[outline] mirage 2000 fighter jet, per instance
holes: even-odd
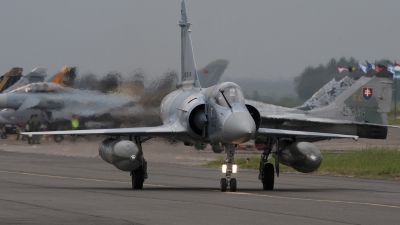
[[[210,143],[214,146],[220,146],[224,148],[227,154],[226,163],[223,167],[224,178],[220,179],[220,191],[225,192],[228,186],[231,192],[236,191],[236,179],[231,177],[232,173],[236,173],[237,168],[234,164],[235,145],[257,138],[282,138],[313,137],[336,138],[358,138],[357,136],[326,133],[306,132],[260,128],[261,117],[259,112],[252,104],[246,104],[241,88],[236,83],[228,82],[202,89],[199,82],[193,53],[191,37],[191,25],[188,20],[184,0],[181,4],[181,19],[178,24],[181,28],[181,50],[182,82],[177,85],[178,89],[167,95],[162,101],[160,107],[160,115],[163,122],[163,126],[153,127],[119,128],[115,129],[78,130],[46,132],[27,132],[23,134],[33,135],[80,134],[101,134],[114,137],[105,139],[99,146],[99,154],[103,160],[122,170],[131,172],[133,189],[142,189],[144,181],[147,177],[147,164],[143,156],[144,152],[142,145],[149,137],[158,137],[171,139],[182,142],[186,145],[192,145],[196,143]],[[291,144],[287,150],[303,155],[302,164],[310,171],[318,168],[322,160],[319,150],[313,144],[305,142]],[[274,168],[271,163],[262,164],[262,171],[261,178],[264,189],[269,190],[273,189],[274,183]],[[128,136],[129,140],[121,140],[120,136]]]

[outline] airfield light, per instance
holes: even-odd
[[[228,165],[224,164],[222,166],[222,173],[226,173],[227,171],[227,166]]]

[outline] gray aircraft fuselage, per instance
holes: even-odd
[[[12,125],[25,124],[30,119],[31,115],[37,114],[42,123],[48,122],[49,120],[48,116],[42,111],[40,110],[30,109],[24,110],[20,112],[16,112],[15,110],[11,109],[4,109],[0,111],[0,127],[3,125]]]
[[[68,88],[52,83],[34,83],[20,88],[8,93],[0,94],[0,108],[7,108],[17,110],[19,111],[27,109],[39,109],[47,112],[57,110],[69,115],[73,114],[85,116],[99,114],[119,106],[132,102],[132,98],[125,96],[118,96],[101,94],[93,91]]]
[[[245,100],[242,91],[238,85],[230,82],[226,82],[212,87],[202,89],[198,88],[194,88],[186,91],[182,89],[174,91],[167,95],[162,101],[160,109],[160,115],[164,125],[171,126],[179,130],[185,130],[190,127],[190,136],[180,140],[187,143],[189,138],[196,143],[200,142],[211,143],[228,143],[237,144],[246,142],[255,137],[256,125],[245,105]],[[178,135],[178,139],[183,138]]]

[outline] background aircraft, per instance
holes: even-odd
[[[8,72],[4,75],[0,77],[0,93],[1,93],[12,85],[20,79],[21,79],[23,69],[18,67],[14,67]]]
[[[22,76],[19,80],[15,82],[2,92],[3,93],[7,93],[20,87],[24,86],[28,84],[42,82],[44,81],[47,75],[46,73],[46,69],[44,68],[35,68],[29,73],[25,75],[22,75]]]
[[[387,133],[388,121],[387,114],[390,110],[391,106],[392,94],[393,74],[384,69],[371,78],[366,76],[362,77],[346,90],[327,106],[307,111],[297,110],[292,108],[278,107],[273,105],[260,103],[254,103],[260,111],[262,118],[262,127],[270,127],[282,129],[292,129],[308,131],[327,132],[356,135],[363,138],[382,139],[386,139]]]
[[[357,70],[350,73],[346,70],[339,73],[330,81],[325,85],[318,91],[309,99],[302,105],[295,108],[302,110],[309,110],[326,106],[333,102],[335,98],[345,91],[349,87],[355,83],[361,77],[367,75]]]
[[[117,96],[101,94],[95,91],[74,89],[66,87],[53,83],[32,83],[7,93],[0,94],[0,108],[5,108],[17,110],[17,111],[27,109],[40,109],[49,112],[53,110],[58,111],[62,110],[62,112],[70,115],[74,114],[79,115],[94,115],[98,113],[102,113],[104,109],[114,108],[132,102],[132,97]]]
[[[145,76],[139,72],[134,74],[119,85],[115,86],[110,79],[115,77],[105,76],[99,82],[94,75],[86,75],[79,79],[75,82],[77,76],[75,67],[64,67],[60,72],[47,79],[47,81],[76,89],[85,90],[91,92],[96,90],[109,92],[108,95],[121,96],[131,96],[132,102],[118,107],[105,105],[102,111],[95,114],[90,113],[83,115],[70,113],[72,111],[58,108],[53,109],[44,107],[40,110],[31,108],[25,109],[19,108],[18,110],[12,109],[6,109],[0,110],[0,127],[6,125],[10,133],[2,132],[2,138],[7,138],[7,134],[16,134],[18,125],[25,124],[32,114],[38,114],[41,121],[50,130],[57,130],[70,129],[70,121],[73,116],[79,116],[80,126],[81,129],[107,128],[125,126],[142,126],[161,125],[159,118],[157,108],[164,96],[168,93],[176,86],[177,78],[177,74],[172,71],[165,73],[161,78],[153,80],[148,86],[145,86]],[[207,73],[213,77],[219,78],[227,67],[228,61],[224,60],[217,60],[210,63],[204,68],[198,71],[208,71]],[[60,135],[54,140],[61,141]],[[103,87],[107,81],[109,87]],[[39,93],[44,96],[47,93]],[[138,99],[137,104],[133,101]],[[67,92],[64,97],[68,96]]]
[[[222,59],[218,59],[210,63],[205,67],[204,68],[197,71],[200,83],[202,87],[210,87],[220,83],[220,79],[227,67],[230,61]]]
[[[73,87],[71,86],[73,85],[77,75],[76,71],[76,67],[64,67],[63,69],[56,74],[45,81],[48,82],[52,82],[61,85],[69,87]]]
[[[261,117],[259,111],[252,104],[246,104],[242,91],[236,83],[228,82],[205,88],[201,88],[197,73],[192,47],[190,23],[188,21],[184,0],[181,4],[181,19],[178,24],[181,28],[182,78],[181,82],[177,85],[178,89],[165,96],[160,105],[160,114],[163,126],[128,128],[42,132],[28,132],[24,134],[42,135],[47,134],[53,135],[62,134],[101,134],[115,137],[106,139],[100,144],[99,154],[103,160],[124,171],[131,171],[133,189],[142,189],[144,181],[147,177],[147,161],[143,158],[142,143],[152,137],[160,137],[180,141],[189,146],[195,143],[210,143],[214,146],[224,148],[227,154],[226,163],[223,167],[224,178],[220,180],[220,191],[226,191],[229,185],[230,191],[236,191],[236,179],[230,176],[238,170],[234,163],[235,145],[256,138],[264,138],[279,145],[282,138],[295,140],[282,147],[277,147],[278,151],[284,150],[295,153],[295,160],[299,155],[302,163],[301,168],[304,172],[311,172],[318,168],[322,160],[320,150],[312,144],[307,142],[295,142],[296,138],[307,137],[342,138],[357,138],[357,136],[324,133],[306,132],[260,128]],[[260,166],[260,174],[264,189],[273,190],[274,182],[274,169],[272,164],[263,162]],[[129,136],[129,141],[120,139],[122,136]],[[282,158],[282,160],[293,160],[289,154],[289,158]]]

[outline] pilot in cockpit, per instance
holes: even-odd
[[[239,88],[235,87],[227,87],[225,88],[220,90],[220,91],[217,96],[216,100],[217,104],[218,104],[224,107],[231,107],[228,105],[232,105],[236,103],[237,103],[243,106],[245,106],[245,100],[244,96],[242,92]],[[225,96],[226,100],[224,98]]]

